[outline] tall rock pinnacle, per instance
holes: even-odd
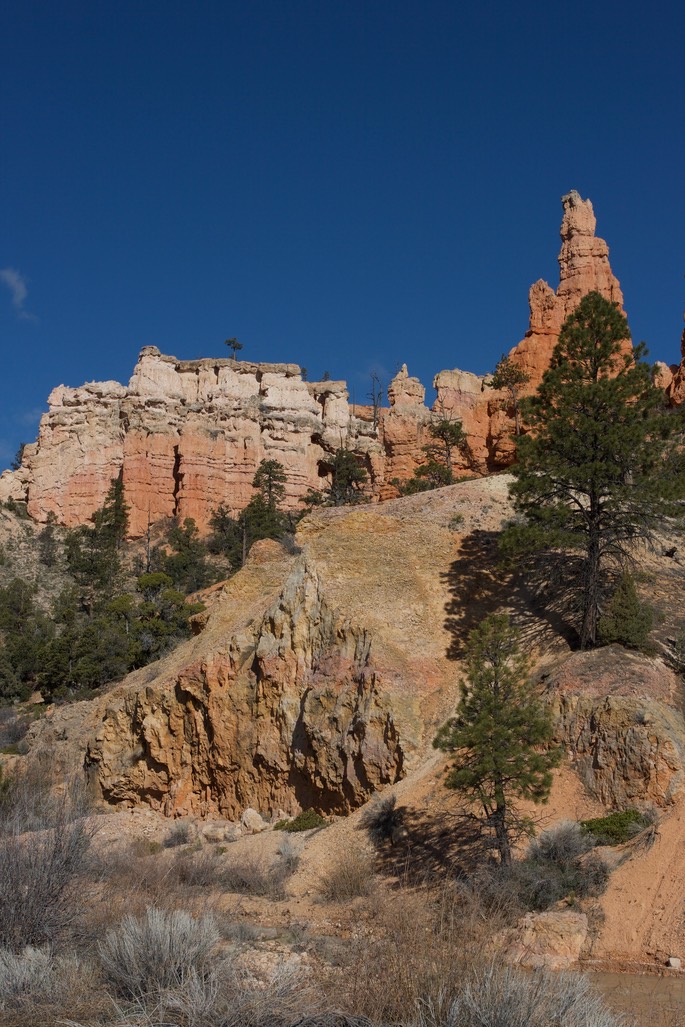
[[[547,368],[563,322],[575,310],[583,296],[592,291],[596,291],[609,300],[623,307],[623,296],[619,284],[610,267],[608,246],[604,240],[595,236],[596,220],[591,201],[582,199],[576,190],[572,190],[562,198],[564,213],[560,232],[562,244],[559,256],[560,280],[556,292],[542,279],[532,285],[529,293],[530,321],[526,336],[511,352],[512,359],[531,375],[530,389],[537,387]]]

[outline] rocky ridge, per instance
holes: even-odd
[[[191,517],[204,529],[213,510],[222,502],[234,513],[244,508],[252,494],[251,480],[262,458],[281,461],[287,474],[287,508],[295,510],[309,488],[318,488],[330,473],[332,455],[342,444],[357,454],[366,466],[374,499],[388,499],[397,494],[392,480],[407,481],[422,460],[429,422],[436,416],[461,419],[470,448],[455,465],[458,471],[481,474],[508,467],[514,455],[512,410],[505,395],[488,387],[488,377],[459,370],[441,371],[433,381],[438,395],[431,411],[425,406],[425,387],[403,366],[388,387],[389,407],[381,409],[375,424],[371,408],[350,404],[345,382],[305,382],[297,365],[254,363],[226,359],[178,360],[150,346],[143,348],[128,387],[115,382],[88,383],[78,388],[58,387],[51,393],[36,443],[25,447],[21,468],[0,476],[0,500],[26,501],[30,516],[42,523],[52,514],[67,527],[85,523],[104,500],[111,478],[121,475],[130,509],[130,534],[143,535],[149,524],[170,516]],[[563,198],[559,285],[555,293],[547,283],[538,280],[530,289],[530,326],[523,340],[511,350],[511,358],[531,375],[530,391],[537,385],[548,364],[563,321],[590,289],[622,305],[621,287],[610,269],[607,243],[595,236],[595,218],[591,202],[573,190]],[[680,402],[680,378],[664,366],[664,383],[673,402]]]
[[[237,820],[248,806],[266,816],[310,807],[343,814],[362,805],[381,787],[394,784],[423,763],[436,728],[459,702],[460,645],[468,629],[461,612],[481,616],[502,602],[514,612],[533,652],[542,657],[540,683],[556,717],[558,739],[587,790],[606,807],[647,802],[666,808],[682,796],[685,770],[685,735],[676,674],[660,661],[614,648],[573,654],[532,608],[525,587],[505,582],[503,595],[483,591],[485,551],[472,554],[472,539],[495,534],[510,516],[506,476],[496,476],[366,508],[321,511],[301,522],[297,536],[298,553],[287,553],[275,541],[256,543],[246,566],[227,582],[213,606],[196,620],[197,635],[158,663],[138,670],[93,701],[55,708],[31,730],[31,754],[57,775],[87,772],[94,790],[109,805],[131,807],[143,804],[170,816],[191,814]]]

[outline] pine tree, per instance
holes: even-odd
[[[665,515],[682,515],[675,501],[684,494],[682,458],[674,450],[675,434],[681,430],[680,416],[664,408],[663,394],[653,385],[650,367],[643,361],[644,345],[626,353],[629,327],[618,307],[595,292],[586,295],[562,327],[558,343],[536,396],[522,402],[531,433],[520,438],[511,492],[517,511],[525,516],[525,523],[504,533],[503,547],[511,553],[576,553],[581,570],[570,584],[578,596],[581,613],[579,639],[582,650],[596,643],[598,620],[612,561],[627,559],[636,542],[647,540]],[[574,567],[573,561],[565,560],[566,574]]]
[[[455,716],[442,727],[433,745],[456,756],[445,783],[449,787],[463,791],[470,800],[481,807],[486,823],[493,829],[502,865],[511,863],[512,833],[517,826],[528,826],[517,814],[514,802],[519,799],[541,803],[547,801],[552,783],[551,770],[559,761],[559,750],[548,748],[553,737],[550,716],[536,699],[529,682],[529,663],[519,646],[518,633],[511,627],[507,615],[488,616],[470,635],[466,647],[467,682],[461,681],[461,703]]]
[[[335,453],[332,463],[330,484],[322,490],[310,489],[301,500],[307,511],[319,506],[334,506],[357,505],[369,501],[365,491],[368,480],[368,475],[359,458],[353,453],[341,446]]]
[[[262,495],[268,508],[272,511],[276,511],[285,498],[286,491],[285,486],[287,479],[283,465],[278,461],[273,459],[269,460],[263,459],[260,464],[254,476],[252,484]]]
[[[186,594],[205,588],[214,581],[214,574],[206,559],[206,548],[200,536],[195,520],[191,518],[185,518],[182,525],[177,523],[169,530],[168,543],[171,551],[161,558],[161,571],[170,577],[175,588]]]
[[[453,462],[453,453],[455,449],[463,453],[468,451],[467,437],[460,421],[443,416],[428,426],[428,431],[432,441],[422,447],[426,458],[416,469],[412,478],[403,483],[394,480],[390,483],[395,484],[402,495],[409,495],[449,485],[454,483]]]
[[[130,507],[125,503],[123,481],[121,477],[111,479],[109,488],[103,506],[92,516],[96,531],[99,535],[101,544],[105,547],[119,551],[124,543],[127,534],[129,519],[128,515]]]
[[[263,459],[253,477],[252,485],[257,491],[243,511],[236,517],[232,517],[223,504],[214,511],[210,519],[212,533],[208,540],[208,549],[227,558],[233,571],[243,564],[251,546],[256,541],[267,538],[279,539],[291,529],[290,517],[280,507],[285,498],[287,477],[283,466],[279,461]]]
[[[494,389],[507,391],[513,408],[515,421],[515,435],[520,436],[520,398],[521,390],[530,380],[530,375],[516,364],[506,355],[502,355],[489,384]]]
[[[225,344],[231,351],[232,349],[233,356],[232,358],[234,362],[237,360],[237,353],[243,349],[243,344],[239,342],[237,338],[233,337],[225,340]]]
[[[654,619],[652,608],[640,600],[633,576],[624,572],[606,609],[599,618],[598,631],[600,642],[604,644],[618,643],[628,648],[643,649],[647,644]]]

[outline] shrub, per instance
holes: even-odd
[[[78,788],[69,789],[61,798],[53,797],[38,777],[27,774],[7,779],[0,791],[0,945],[18,949],[26,945],[38,945],[58,939],[76,923],[83,913],[88,898],[83,879],[90,866],[90,844],[93,831],[82,819],[81,796]]]
[[[110,930],[98,947],[98,954],[104,978],[117,994],[128,999],[143,1000],[166,989],[177,988],[193,977],[205,980],[211,972],[215,949],[220,937],[213,917],[207,916],[197,919],[182,910],[167,911],[150,907],[142,918],[126,917],[116,929]]]
[[[442,999],[437,1009],[435,999],[420,1005],[415,1027],[548,1027],[552,1024],[562,1024],[566,1027],[619,1027],[622,1018],[609,1010],[593,991],[588,977],[581,974],[540,972],[529,974],[510,967],[502,967],[492,964],[474,972],[449,1004]]]
[[[593,835],[583,831],[580,824],[570,821],[563,821],[541,834],[530,846],[526,857],[507,866],[492,864],[481,867],[471,878],[469,884],[489,913],[515,920],[524,911],[542,911],[571,896],[582,898],[603,894],[608,881],[609,869],[604,861],[591,851],[596,843]]]
[[[301,854],[301,849],[297,848],[291,839],[284,839],[278,847],[278,852],[283,862],[283,865],[288,874],[294,873],[299,865]]]
[[[193,887],[208,887],[218,884],[223,878],[223,868],[219,853],[212,849],[203,849],[195,851],[187,851],[176,854],[171,870],[179,884],[183,884]]]
[[[376,882],[372,859],[368,854],[351,850],[340,855],[337,861],[329,866],[325,873],[320,876],[319,889],[321,895],[326,901],[341,902],[371,894],[375,887]]]
[[[582,821],[580,825],[582,831],[595,837],[597,845],[616,845],[623,844],[653,822],[652,817],[634,808],[615,812],[604,817]]]
[[[246,854],[232,859],[224,864],[220,872],[220,882],[229,891],[250,895],[266,896],[276,899],[283,898],[285,881],[288,874],[287,866],[281,860],[271,864],[264,859],[253,855]]]
[[[367,831],[371,840],[375,845],[379,846],[388,841],[393,844],[399,841],[405,833],[404,824],[404,812],[402,808],[398,808],[396,794],[376,800],[363,812],[360,821],[362,828]]]
[[[19,1009],[47,1002],[57,1003],[62,1001],[66,990],[71,988],[71,979],[81,971],[74,958],[55,959],[51,953],[46,950],[27,947],[22,953],[16,954],[7,949],[0,949],[0,1010],[6,1011]]]
[[[326,827],[329,826],[329,822],[315,810],[310,808],[301,812],[293,820],[282,820],[274,824],[273,830],[281,830],[293,833]]]
[[[164,848],[172,848],[188,844],[192,839],[192,830],[189,824],[184,822],[177,822],[172,827],[163,841]]]
[[[531,843],[528,853],[528,858],[537,862],[546,861],[563,866],[569,866],[594,847],[595,841],[591,834],[584,832],[578,822],[565,820],[542,832],[538,838]]]
[[[0,708],[0,751],[8,751],[19,752],[19,746],[27,732],[31,721],[25,716],[19,715],[16,711],[8,707]]]

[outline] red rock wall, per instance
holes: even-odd
[[[438,394],[432,413],[424,404],[425,388],[402,367],[388,387],[389,407],[381,410],[376,429],[370,407],[350,407],[344,382],[306,383],[296,365],[220,360],[179,361],[148,346],[141,353],[128,388],[114,382],[90,383],[74,390],[61,386],[52,392],[36,445],[26,447],[23,467],[0,477],[0,499],[27,500],[30,515],[41,522],[52,512],[67,527],[85,523],[104,500],[111,478],[122,474],[133,535],[142,535],[151,521],[170,516],[193,517],[202,529],[220,502],[234,512],[244,509],[252,494],[251,480],[261,459],[278,459],[287,473],[287,506],[295,511],[307,489],[319,487],[334,450],[344,444],[365,460],[374,498],[389,498],[397,493],[390,481],[409,479],[423,459],[431,416],[446,416],[461,420],[469,440],[469,451],[461,460],[461,470],[484,473],[509,466],[514,459],[513,414],[506,395],[488,387],[488,378],[459,370],[441,371],[433,381]],[[510,358],[530,374],[529,392],[538,385],[549,363],[562,323],[588,291],[594,290],[622,305],[620,285],[610,269],[607,243],[596,237],[593,205],[573,191],[562,199],[560,279],[556,293],[544,280],[530,287],[530,324],[524,339],[510,351]],[[664,365],[663,383],[674,405],[685,400],[685,340],[683,365],[670,371]]]

